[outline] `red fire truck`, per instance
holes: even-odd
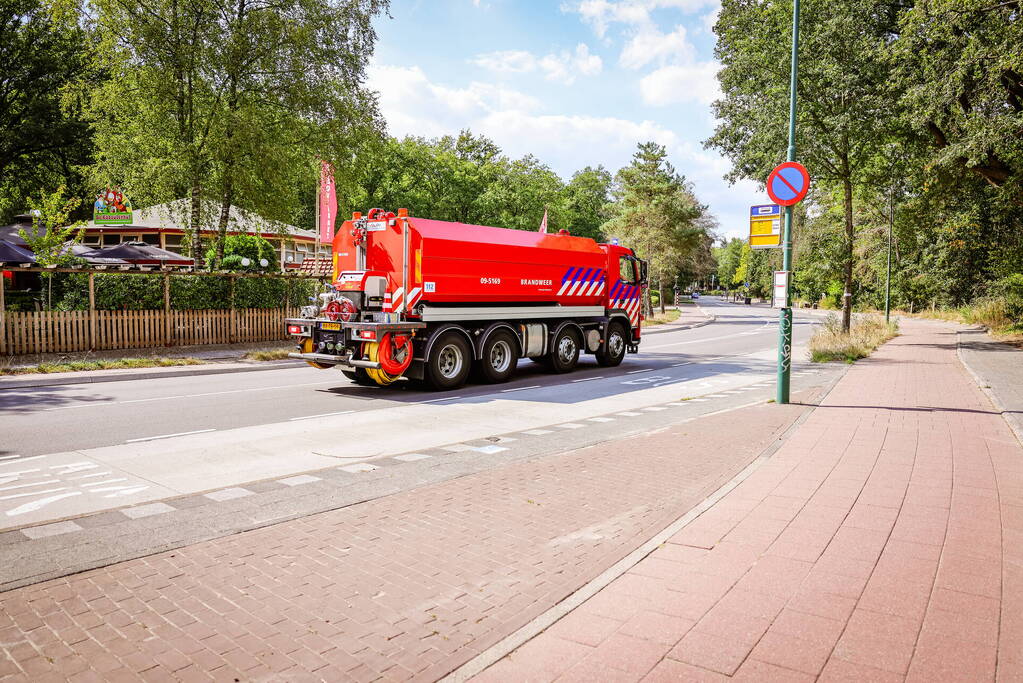
[[[575,368],[581,352],[592,353],[601,366],[617,366],[628,352],[636,353],[640,340],[641,306],[647,267],[629,248],[569,235],[566,231],[548,234],[417,218],[402,209],[395,213],[373,208],[365,217],[360,212],[344,223],[333,241],[334,279],[313,305],[302,308],[302,317],[286,320],[288,332],[298,343],[298,351],[289,355],[319,368],[338,367],[347,378],[362,384],[390,385],[403,376],[442,391],[463,385],[472,371],[482,382],[505,382],[514,374],[519,358],[530,358],[561,374]]]

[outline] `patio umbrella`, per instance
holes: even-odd
[[[0,239],[0,263],[11,263],[15,264],[30,263],[34,264],[36,260],[32,252],[7,240]]]
[[[193,265],[192,259],[183,256],[143,242],[127,242],[110,248],[92,250],[86,254],[82,254],[83,258],[95,257],[114,258],[130,263],[142,265]]]

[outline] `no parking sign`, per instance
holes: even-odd
[[[774,202],[782,206],[791,206],[801,201],[807,194],[810,184],[810,177],[806,168],[797,162],[791,161],[782,164],[775,168],[769,176],[766,185],[767,193]]]

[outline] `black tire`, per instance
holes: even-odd
[[[518,341],[509,331],[501,329],[493,332],[487,339],[481,351],[481,357],[476,366],[478,376],[481,381],[489,383],[500,383],[507,382],[513,375],[516,369],[518,357]]]
[[[352,370],[344,369],[340,370],[345,377],[359,385],[364,386],[376,386],[376,382],[370,378],[364,368],[355,368]]]
[[[469,376],[472,364],[472,358],[469,345],[463,336],[455,331],[449,331],[442,334],[436,341],[432,347],[424,369],[425,381],[432,389],[440,391],[455,389],[463,385]]]
[[[612,322],[608,328],[607,337],[604,344],[595,354],[596,359],[599,365],[603,367],[615,367],[620,365],[626,354],[626,349],[628,342],[627,333],[623,325],[618,322]]]
[[[556,373],[568,373],[576,367],[580,353],[581,345],[581,340],[576,330],[572,328],[566,327],[557,334],[548,357],[549,368]]]

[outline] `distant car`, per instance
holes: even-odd
[[[697,291],[695,291],[691,293],[691,299],[695,300],[700,298],[700,293]]]

